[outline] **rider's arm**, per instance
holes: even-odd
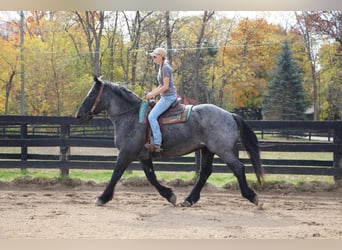
[[[169,77],[164,77],[163,80],[163,84],[161,84],[155,89],[148,93],[146,96],[147,99],[150,99],[166,91],[169,87]]]

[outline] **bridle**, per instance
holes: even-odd
[[[100,89],[97,95],[94,103],[90,110],[91,111],[88,111],[87,115],[91,117],[95,116],[94,115],[93,113],[99,103],[103,92],[104,86],[104,85],[105,84],[101,83]]]
[[[90,117],[94,117],[94,115],[93,113],[100,101],[101,97],[103,93],[104,85],[104,83],[101,83],[100,89],[97,95],[94,103],[90,110],[87,112],[87,116]],[[116,114],[113,116],[118,116],[124,114],[125,114],[134,110],[141,106],[139,102],[139,105],[132,107],[132,108],[122,112]]]

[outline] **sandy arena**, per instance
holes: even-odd
[[[207,185],[202,191],[200,201],[191,208],[174,207],[161,197],[153,187],[149,186],[137,187],[127,186],[119,183],[113,200],[103,207],[98,207],[94,205],[95,198],[103,191],[103,186],[80,185],[76,187],[31,185],[0,185],[0,239],[77,239],[81,238],[96,239],[269,239],[342,239],[342,187],[330,191],[284,192],[284,190],[275,190],[258,192],[262,205],[258,208],[241,197],[237,190],[228,190]],[[185,198],[190,190],[190,187],[173,187],[179,203]]]

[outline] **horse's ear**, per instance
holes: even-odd
[[[94,75],[94,80],[96,83],[97,84],[101,85],[102,84],[101,77],[103,76],[99,76],[99,77],[96,75]]]

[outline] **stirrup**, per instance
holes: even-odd
[[[164,151],[163,150],[160,145],[154,145],[154,151],[159,153],[160,152]]]
[[[160,145],[153,144],[149,143],[147,143],[143,146],[146,148],[150,151],[153,152],[159,152],[163,151],[163,150]]]

